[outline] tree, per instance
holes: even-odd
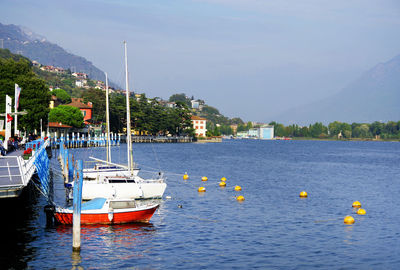
[[[171,96],[170,95],[169,102],[181,102],[185,103],[188,107],[191,107],[191,102],[186,96],[186,94],[183,93],[179,94],[175,94]]]
[[[51,110],[50,109],[49,117],[49,121],[52,122],[60,122],[64,124],[79,128],[83,127],[84,125],[83,120],[83,116],[81,112],[78,108],[70,106],[65,105],[61,105],[57,107],[56,107]]]
[[[99,122],[104,122],[106,119],[106,101],[105,92],[99,89],[91,88],[82,93],[82,97],[85,103],[86,102],[92,102],[93,106],[92,113],[92,119]]]
[[[327,136],[327,131],[328,131],[327,127],[322,124],[321,122],[318,122],[313,125],[310,125],[309,132],[310,130],[310,135],[314,138],[323,138]]]
[[[67,104],[71,102],[71,98],[70,96],[65,90],[61,89],[54,89],[51,93],[57,97],[62,103],[63,104]]]
[[[26,110],[28,114],[18,117],[18,129],[22,130],[31,131],[40,129],[40,120],[42,119],[43,126],[47,124],[47,117],[49,110],[50,95],[48,89],[48,88],[43,80],[38,78],[32,70],[31,63],[25,58],[21,58],[17,57],[18,61],[13,60],[13,57],[6,59],[0,57],[0,111],[5,112],[5,96],[8,95],[14,98],[15,86],[16,82],[22,89],[20,94],[18,111]]]

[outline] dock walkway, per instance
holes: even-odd
[[[28,185],[32,177],[35,172],[36,168],[34,163],[37,155],[40,151],[45,151],[45,147],[47,146],[47,141],[38,149],[32,155],[28,160],[24,160],[22,156],[23,152],[22,150],[17,150],[9,153],[5,156],[0,156],[0,199],[5,198],[18,197],[21,193],[23,189]]]

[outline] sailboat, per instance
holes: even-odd
[[[83,179],[88,180],[93,180],[97,179],[99,175],[114,176],[128,176],[132,173],[128,169],[128,167],[120,164],[112,163],[111,158],[110,130],[109,113],[109,95],[108,80],[108,76],[105,71],[106,85],[106,124],[107,144],[106,160],[102,160],[94,157],[88,157],[96,162],[93,168],[87,168],[83,169]],[[133,172],[134,175],[138,175],[140,169],[134,163]]]
[[[126,140],[127,144],[127,158],[128,162],[127,166],[115,164],[110,161],[105,163],[109,165],[118,165],[119,168],[125,168],[125,170],[121,170],[111,173],[98,171],[95,180],[84,180],[82,190],[82,200],[89,200],[100,197],[119,199],[139,199],[162,198],[166,188],[165,178],[162,172],[160,172],[154,177],[150,179],[144,179],[138,175],[138,169],[134,165],[132,153],[131,128],[130,108],[129,97],[128,65],[127,62],[127,45],[124,41],[125,57],[126,92],[127,120],[127,136]],[[111,154],[107,151],[107,155]]]

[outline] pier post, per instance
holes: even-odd
[[[82,196],[83,174],[83,163],[82,159],[77,161],[78,168],[76,174],[73,191],[73,251],[75,252],[79,252],[81,248],[80,229],[81,231],[81,208]]]
[[[63,162],[64,166],[63,168],[63,172],[65,179],[65,183],[69,182],[68,181],[68,163],[69,149],[64,149],[63,158]]]

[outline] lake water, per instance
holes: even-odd
[[[166,172],[168,186],[164,195],[172,198],[161,200],[161,205],[148,225],[82,226],[82,249],[79,257],[72,253],[72,228],[68,226],[47,227],[43,207],[48,203],[39,193],[30,194],[29,203],[16,206],[9,212],[3,213],[1,225],[2,238],[1,268],[68,269],[78,266],[84,269],[308,269],[400,269],[400,142],[290,141],[226,140],[221,143],[207,144],[134,144],[134,159],[144,171],[161,169]],[[65,204],[65,192],[58,162],[52,157],[51,169],[54,191],[54,200],[60,204]],[[105,158],[105,149],[101,148],[73,149],[76,159],[86,159],[89,155]],[[126,162],[126,146],[112,147],[113,162]],[[359,217],[352,208],[352,203],[358,199],[367,213]],[[356,220],[353,225],[345,225],[342,218],[351,214]],[[227,186],[221,189],[218,184],[221,177],[227,177]],[[305,199],[298,198],[301,190],[307,191],[309,196]],[[245,202],[238,202],[235,197],[239,195],[245,196]],[[186,171],[191,178],[185,181],[181,178]],[[205,193],[196,192],[201,185],[207,189]],[[243,191],[235,192],[234,185],[240,185]],[[202,176],[207,176],[209,180],[205,182],[200,181]]]

